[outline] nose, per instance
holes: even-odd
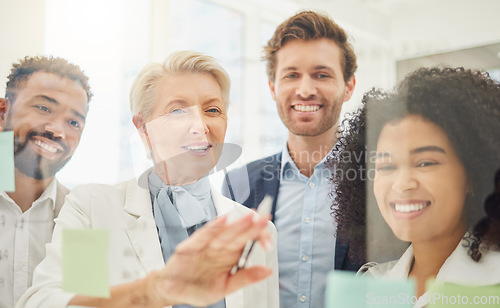
[[[205,120],[200,115],[198,112],[195,112],[195,115],[192,120],[191,124],[189,128],[189,133],[195,135],[203,135],[207,134],[209,130]]]
[[[303,98],[306,99],[317,94],[317,90],[315,86],[314,81],[310,76],[306,75],[300,79],[297,89],[296,87],[296,95],[298,95]]]
[[[52,133],[54,137],[63,139],[66,137],[64,128],[65,120],[63,119],[53,119],[48,123],[46,124],[45,129],[47,131]]]
[[[392,187],[393,190],[399,193],[403,193],[417,188],[418,187],[418,183],[413,174],[411,171],[405,168],[405,169],[398,170],[398,172],[396,172],[394,181]]]

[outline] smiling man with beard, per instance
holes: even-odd
[[[291,17],[279,25],[264,50],[271,96],[276,103],[279,116],[289,132],[288,139],[281,152],[251,163],[228,174],[223,187],[223,195],[252,208],[256,208],[266,194],[274,197],[272,216],[278,232],[278,251],[280,298],[280,307],[323,307],[327,271],[334,269],[357,270],[361,264],[353,262],[346,257],[347,246],[339,243],[334,237],[336,225],[330,214],[330,203],[328,196],[330,188],[329,178],[333,175],[325,165],[326,156],[337,141],[336,134],[342,104],[351,98],[355,86],[356,56],[344,30],[327,16],[311,11],[303,11]]]
[[[0,263],[1,282],[0,287],[0,307],[13,307],[21,295],[31,286],[33,270],[45,256],[45,244],[51,240],[54,222],[69,190],[60,184],[55,178],[55,174],[69,161],[77,147],[85,124],[91,94],[88,79],[78,66],[68,63],[65,59],[48,57],[28,57],[13,65],[8,79],[5,98],[0,98],[0,131],[14,131],[15,184],[16,190],[12,192],[0,191],[0,215],[5,223],[0,229],[0,252],[3,257]]]

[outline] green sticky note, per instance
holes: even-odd
[[[109,288],[108,253],[109,230],[87,229],[65,229],[62,233],[62,255],[63,277],[63,291],[84,295],[109,298],[110,294]]]
[[[429,281],[427,284],[427,292],[429,296],[429,304],[427,307],[431,308],[452,307],[500,307],[500,284],[495,285],[477,286],[471,286],[442,282]]]
[[[415,295],[416,291],[414,280],[403,279],[362,277],[355,277],[355,273],[342,271],[332,271],[328,274],[326,293],[326,308],[349,307],[349,308],[380,307],[412,307],[415,303],[417,299]]]
[[[0,190],[13,192],[15,189],[15,183],[14,160],[14,135],[12,131],[5,132],[0,132],[0,137]]]

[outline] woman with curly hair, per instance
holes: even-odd
[[[392,92],[373,90],[365,94],[362,107],[342,124],[342,136],[332,152],[330,167],[334,169],[334,194],[333,213],[338,222],[337,237],[347,239],[351,243],[349,254],[363,260],[366,252],[366,201],[373,193],[383,218],[398,238],[412,243],[399,260],[380,264],[368,263],[359,270],[367,275],[393,277],[410,277],[416,279],[418,300],[416,306],[420,307],[428,303],[428,295],[424,296],[426,279],[434,278],[438,281],[462,284],[488,285],[500,283],[500,229],[493,224],[499,217],[489,217],[499,212],[500,205],[490,206],[481,222],[477,223],[485,214],[482,204],[493,188],[491,183],[495,170],[500,167],[500,85],[486,74],[460,68],[422,68],[406,77]]]

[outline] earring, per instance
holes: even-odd
[[[152,159],[152,151],[150,148],[147,152],[147,157],[148,159]]]

